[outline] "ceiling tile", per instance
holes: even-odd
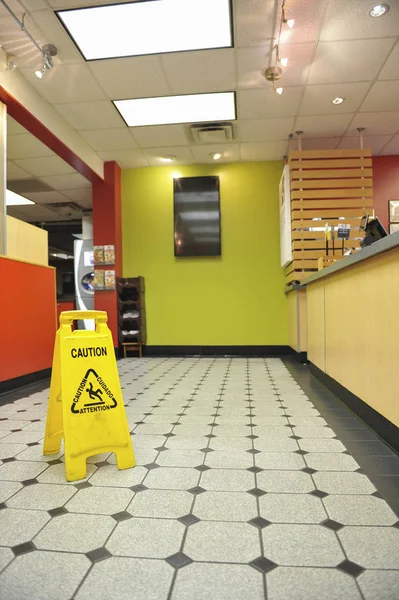
[[[128,128],[124,129],[114,129],[92,130],[83,130],[79,131],[80,135],[91,145],[94,150],[99,151],[121,150],[138,148]]]
[[[244,90],[238,91],[238,115],[240,119],[269,118],[278,118],[294,116],[298,109],[302,88],[300,87],[294,87],[286,88],[281,96],[275,93],[270,83],[269,88],[256,90]]]
[[[393,112],[374,112],[368,113],[364,112],[356,114],[348,132],[347,135],[357,135],[357,128],[364,127],[367,135],[374,135],[393,134],[399,131],[399,111]]]
[[[339,137],[343,135],[350,122],[353,117],[353,114],[339,114],[337,115],[328,115],[318,116],[298,117],[294,129],[304,131],[304,137],[314,138],[323,137]]]
[[[386,155],[395,154],[399,154],[399,135],[397,135],[382,149],[381,154]]]
[[[62,194],[69,199],[86,208],[91,207],[92,203],[92,190],[91,186],[86,188],[70,189],[63,190]]]
[[[319,43],[310,72],[308,83],[313,84],[334,83],[362,81],[370,81],[375,78],[393,44],[393,39],[373,39],[369,40],[357,40],[333,42],[325,42]]]
[[[24,220],[31,222],[46,221],[60,220],[60,216],[55,212],[45,207],[38,204],[33,205],[29,205],[23,206],[18,207],[18,211],[26,218]]]
[[[45,38],[41,43],[55,43],[58,50],[58,55],[54,60],[54,64],[58,64],[73,63],[84,63],[84,60],[71,38],[69,36],[52,10],[47,6],[45,9],[32,11],[31,15],[35,22],[42,32],[45,32]],[[70,7],[71,2],[69,0],[66,4]]]
[[[234,9],[235,31],[235,47],[258,46],[263,44],[273,36],[274,22],[274,2],[262,0],[240,0],[235,2]]]
[[[397,81],[376,81],[367,96],[360,109],[362,112],[373,111],[395,111],[398,109],[399,97],[399,80]]]
[[[7,163],[7,181],[24,179],[28,179],[32,176],[31,175],[9,160]]]
[[[75,172],[71,166],[58,156],[49,156],[51,157],[32,158],[24,159],[15,161],[15,164],[26,171],[37,177],[56,175],[62,175]]]
[[[38,157],[53,156],[54,154],[51,149],[50,149],[31,134],[26,133],[19,135],[13,135],[7,138],[7,152],[8,158],[12,160],[34,157]]]
[[[86,187],[91,187],[91,183],[78,173],[73,173],[71,174],[63,175],[59,175],[40,177],[41,180],[53,188],[53,189],[62,191],[65,190]]]
[[[168,83],[173,94],[184,94],[227,91],[235,89],[235,70],[234,49],[221,49],[219,50],[213,50],[164,54],[161,58]]]
[[[23,127],[16,121],[8,115],[7,116],[7,136],[22,134],[26,134],[27,132],[25,128]]]
[[[340,114],[345,113],[355,112],[358,108],[365,96],[369,88],[370,84],[366,82],[348,84],[347,83],[337,84],[313,85],[307,86],[303,97],[299,114],[304,115]],[[345,101],[339,105],[334,105],[331,101],[338,96],[345,98]]]
[[[210,163],[214,164],[219,163],[226,163],[235,162],[240,160],[239,145],[237,144],[219,144],[215,145],[192,145],[191,150],[194,157],[194,161],[200,163]],[[222,158],[217,161],[214,160],[210,154],[217,153],[217,152],[222,154]]]
[[[122,169],[126,169],[144,167],[148,166],[149,164],[148,160],[143,154],[140,150],[131,150],[133,151],[119,150],[121,151],[101,152],[99,153],[100,157],[104,159],[105,161],[112,160],[116,161]]]
[[[340,138],[338,137],[334,137],[328,138],[315,138],[314,139],[304,138],[302,140],[302,150],[326,150],[333,149],[337,148]],[[293,143],[292,150],[297,149],[296,143]]]
[[[113,59],[89,62],[88,65],[101,86],[112,100],[120,99],[162,96],[170,94],[159,56],[153,55],[145,56]]]
[[[399,42],[397,42],[395,47],[384,66],[379,76],[379,80],[388,80],[399,79]]]
[[[28,219],[26,215],[20,212],[16,206],[7,206],[6,211],[9,216],[16,218],[23,221],[28,221]]]
[[[186,146],[188,139],[183,125],[162,125],[158,126],[135,127],[131,129],[131,133],[135,140],[136,140],[140,147],[149,148],[167,146]]]
[[[263,142],[279,140],[286,140],[292,131],[294,124],[294,118],[272,119],[260,119],[242,120],[238,122],[237,126],[239,134],[238,138],[240,142]]]
[[[51,103],[63,103],[88,101],[106,99],[107,97],[98,84],[89,69],[85,64],[68,64],[56,66],[50,71],[40,80],[35,75],[33,69],[22,69],[22,73],[28,81],[36,90],[40,95]]]
[[[85,102],[70,104],[56,104],[55,107],[60,114],[66,119],[71,126],[78,130],[95,129],[107,129],[122,128],[126,126],[113,104],[109,101],[98,101],[96,102]]]
[[[240,144],[241,150],[241,157],[243,161],[252,161],[275,160],[282,160],[288,151],[288,141],[276,141],[278,142],[258,143],[244,143]]]
[[[324,26],[321,35],[321,40],[337,40],[385,37],[398,35],[399,27],[399,5],[395,0],[392,2],[387,2],[390,6],[390,11],[387,15],[380,18],[372,18],[368,15],[368,11],[378,2],[366,2],[362,0],[335,0],[329,3]]]
[[[64,195],[56,191],[52,191],[48,192],[40,192],[26,193],[25,196],[36,203],[40,204],[68,202],[69,199]]]
[[[178,147],[152,148],[143,150],[143,155],[148,159],[150,166],[164,166],[167,164],[170,166],[184,164],[192,164],[195,162],[189,146],[180,146]],[[171,163],[166,163],[160,158],[166,156],[174,156],[175,160]]]
[[[364,136],[363,138],[364,148],[368,149],[369,148],[371,149],[373,154],[378,154],[387,144],[391,140],[392,136],[390,135],[383,135],[381,136]],[[344,137],[339,144],[338,148],[348,149],[355,148],[359,148],[360,144],[359,137]]]

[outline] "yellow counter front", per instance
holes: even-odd
[[[301,285],[306,286],[307,308],[307,348],[308,360],[322,372],[334,380],[365,404],[361,416],[379,433],[377,421],[392,431],[388,434],[397,436],[399,423],[399,398],[398,387],[399,365],[399,232],[381,240],[366,248],[303,280]],[[381,420],[371,411],[366,410],[367,405],[388,422]]]

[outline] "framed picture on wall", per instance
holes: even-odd
[[[388,205],[389,203],[389,219],[390,223],[399,223],[399,200],[389,200]]]
[[[389,233],[391,234],[399,231],[399,223],[395,224],[391,223],[390,225],[390,229]]]

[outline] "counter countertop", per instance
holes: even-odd
[[[369,246],[361,249],[353,255],[348,256],[326,268],[314,273],[302,280],[300,285],[294,286],[298,289],[306,286],[322,278],[330,275],[368,259],[393,249],[399,246],[399,232],[396,232],[381,239]]]

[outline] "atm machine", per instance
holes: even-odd
[[[76,305],[76,310],[94,310],[94,264],[93,240],[84,239],[86,240],[75,240],[74,245],[74,269]],[[85,329],[92,330],[96,327],[94,320],[82,320],[78,322],[78,329]]]

